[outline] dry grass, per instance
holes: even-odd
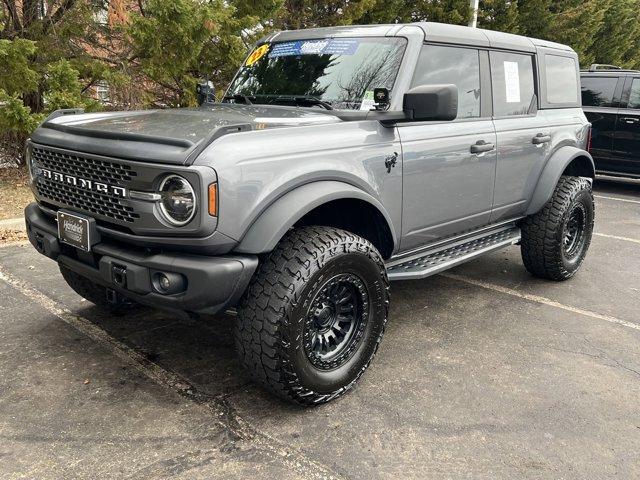
[[[27,240],[27,235],[25,231],[13,230],[0,229],[0,244],[19,242]]]
[[[33,196],[28,184],[28,174],[25,167],[17,168],[8,167],[6,168],[0,168],[0,220],[21,217],[27,204],[33,201]]]

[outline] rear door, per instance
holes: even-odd
[[[494,121],[497,137],[497,156],[494,204],[491,221],[497,222],[519,216],[524,212],[545,162],[551,139],[551,132],[546,118],[537,108],[537,96],[535,76],[535,54],[495,51],[490,52],[493,99]]]
[[[414,122],[397,124],[403,152],[403,177],[402,250],[416,248],[436,240],[485,225],[489,222],[493,195],[496,154],[495,146],[496,138],[490,110],[490,88],[488,74],[488,53],[475,48],[437,45],[423,45],[411,86],[447,84],[455,84],[458,88],[458,118],[450,122]]]
[[[621,107],[618,111],[617,118],[617,127],[614,137],[613,156],[612,163],[615,163],[616,172],[625,174],[636,175],[640,175],[640,74],[636,76],[627,76],[622,95]]]
[[[582,100],[583,109],[587,118],[592,123],[592,134],[591,153],[594,158],[597,170],[601,171],[616,170],[618,162],[613,158],[613,143],[616,130],[616,126],[619,107],[619,100],[625,78],[617,75],[595,75],[583,74],[581,78]]]

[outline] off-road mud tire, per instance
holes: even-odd
[[[317,405],[334,399],[348,391],[362,375],[373,359],[384,333],[389,307],[389,285],[384,262],[379,252],[369,241],[346,231],[334,228],[312,226],[292,230],[283,238],[274,251],[263,258],[239,306],[235,330],[235,339],[241,362],[255,380],[283,399],[303,405]],[[324,363],[307,350],[310,344],[305,339],[310,326],[309,311],[313,311],[316,300],[332,281],[343,278],[356,283],[360,289],[355,293],[367,299],[366,320],[356,344],[333,364]]]

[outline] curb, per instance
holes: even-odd
[[[14,218],[10,219],[0,220],[0,230],[7,230],[26,231],[26,227],[24,218]]]

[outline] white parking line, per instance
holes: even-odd
[[[640,201],[617,197],[606,196],[602,195],[594,195],[595,198],[617,201],[629,203],[640,204]]]
[[[299,474],[301,478],[328,479],[336,479],[341,478],[327,467],[307,457],[300,451],[285,444],[263,432],[257,430],[238,414],[223,400],[201,393],[187,380],[175,373],[168,371],[125,344],[117,340],[89,320],[68,310],[26,282],[15,277],[0,266],[0,279],[40,306],[95,342],[110,349],[115,355],[128,363],[154,382],[164,387],[169,388],[212,411],[214,417],[212,421],[246,441],[251,442],[266,454],[279,461]]]
[[[441,276],[505,294],[510,295],[533,302],[561,309],[569,312],[578,314],[592,318],[623,326],[632,329],[640,331],[640,325],[610,316],[600,314],[583,309],[562,304],[551,299],[518,291],[513,289],[490,283],[474,279],[466,276],[450,273],[443,273]]]
[[[608,238],[624,241],[640,244],[640,240],[627,237],[623,237],[605,234],[599,233],[594,233],[595,236],[603,237]]]

